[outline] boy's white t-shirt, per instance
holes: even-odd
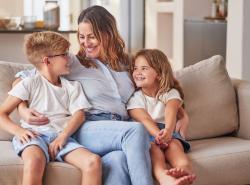
[[[180,94],[177,89],[172,89],[167,92],[159,97],[160,100],[156,99],[158,98],[148,96],[144,94],[141,90],[136,91],[130,99],[128,103],[127,104],[127,108],[128,110],[138,108],[142,108],[146,110],[154,121],[157,123],[162,123],[166,122],[164,120],[165,106],[168,101],[173,99],[177,99],[181,101],[182,102],[183,101],[181,97],[180,98]]]
[[[69,81],[61,77],[61,87],[52,84],[45,78],[39,74],[36,74],[35,76],[24,79],[16,85],[13,88],[8,94],[15,97],[19,98],[24,101],[28,101],[29,108],[32,108],[43,114],[48,117],[50,121],[49,124],[43,125],[31,125],[24,121],[25,120],[20,120],[22,128],[29,128],[39,132],[40,131],[50,131],[50,130],[58,132],[62,131],[70,117],[78,110],[89,109],[91,106],[88,101],[85,95],[79,82],[75,81]]]

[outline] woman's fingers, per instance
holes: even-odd
[[[48,118],[43,116],[44,117],[40,117],[32,116],[28,119],[28,123],[30,124],[37,125],[44,125],[49,123],[49,119]]]
[[[49,119],[45,116],[34,109],[30,109],[30,115],[28,119],[28,121],[30,124],[43,125],[49,123]]]

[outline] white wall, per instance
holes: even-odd
[[[22,16],[23,14],[23,0],[0,0],[0,17],[11,16]]]
[[[213,0],[185,0],[182,2],[186,3],[184,5],[184,17],[186,18],[190,18],[203,19],[205,15],[206,16],[212,15],[211,14],[211,9]]]
[[[249,21],[250,13],[249,9],[250,9],[250,0],[229,0],[228,5],[228,17],[227,40],[227,60],[226,62],[228,71],[230,76],[234,78],[244,79],[246,80],[250,80],[250,33],[250,25]]]
[[[245,0],[244,3],[243,23],[244,26],[243,31],[243,66],[243,79],[245,79],[250,80],[250,19],[249,21],[250,15],[250,10],[249,12],[250,6],[250,2],[249,0]]]

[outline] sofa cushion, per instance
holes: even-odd
[[[236,102],[236,95],[232,84],[226,69],[225,64],[221,56],[214,56],[210,58],[175,72],[176,78],[179,80],[184,91],[184,100],[186,111],[188,112],[190,119],[190,123],[187,135],[187,139],[196,139],[207,138],[224,135],[235,131],[238,127],[237,107]]]
[[[14,185],[21,184],[23,171],[23,162],[20,157],[17,156],[13,149],[12,144],[10,141],[0,141],[0,146],[1,150],[0,155],[0,185]],[[73,166],[69,164],[60,162],[50,162],[46,167],[45,174],[43,180],[44,184],[49,185],[61,184],[65,185],[69,185],[80,184],[81,180],[81,174],[80,170]]]
[[[12,63],[8,62],[0,61],[0,101],[1,104],[6,97],[7,97],[7,93],[11,88],[12,83],[15,79],[15,74],[19,71],[33,67],[29,64],[24,64]],[[13,137],[10,134],[0,129],[0,140],[9,140]],[[17,124],[19,119],[16,112],[17,111],[15,111],[11,114],[11,117]]]
[[[238,185],[249,184],[250,180],[250,140],[246,140],[234,137],[219,137],[217,138],[196,140],[190,142],[192,146],[191,151],[187,154],[191,160],[194,171],[197,176],[197,178],[193,185]]]

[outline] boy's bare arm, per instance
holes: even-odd
[[[18,98],[12,96],[8,96],[7,98],[0,107],[0,122],[1,128],[10,133],[14,135],[15,135],[17,131],[20,127],[20,126],[16,124],[11,120],[9,116],[14,110],[22,100],[21,100]]]
[[[136,109],[132,109],[128,110],[129,115],[136,121],[142,123],[150,134],[151,135],[155,137],[159,132],[160,131],[156,124],[149,114],[147,113],[145,109],[139,108],[134,108]]]
[[[83,112],[83,110],[79,110],[75,112],[72,116],[64,130],[60,133],[63,134],[68,137],[69,137],[82,125],[85,120],[84,110]]]
[[[4,102],[0,107],[0,127],[6,131],[14,135],[15,135],[24,143],[29,141],[29,138],[33,138],[36,137],[36,134],[30,131],[23,128],[19,125],[14,123],[10,118],[9,116],[14,110],[22,100],[18,98],[12,96],[8,96],[6,100]]]

